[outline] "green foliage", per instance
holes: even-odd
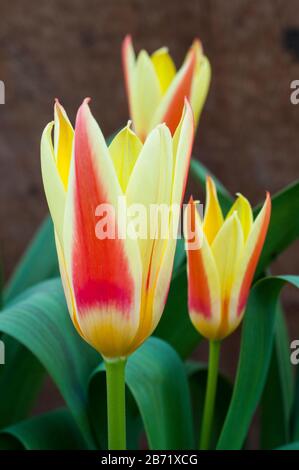
[[[47,218],[20,262],[10,282],[2,292],[3,303],[0,315],[0,331],[5,344],[6,364],[0,368],[0,449],[62,449],[107,448],[106,389],[104,368],[100,356],[84,342],[76,332],[68,314],[58,273],[57,259],[51,220]],[[207,365],[191,362],[184,363],[202,339],[189,320],[187,305],[187,283],[184,241],[179,239],[174,264],[174,270],[167,303],[161,321],[153,336],[129,358],[126,371],[127,397],[127,432],[128,448],[135,449],[147,445],[152,449],[191,449],[196,445],[202,415],[207,373]],[[233,384],[219,375],[211,444],[219,449],[240,449],[244,446],[253,417],[260,404],[261,410],[261,448],[299,449],[299,373],[295,388],[289,357],[289,343],[283,310],[277,303],[281,288],[287,282],[299,287],[299,279],[295,276],[261,278],[252,288],[243,324],[237,374]],[[274,196],[270,227],[255,278],[260,279],[273,260],[299,237],[299,181]],[[52,411],[36,417],[30,417],[32,405],[36,401],[45,373],[51,376],[63,399],[66,408]],[[204,188],[208,170],[197,161],[192,161],[191,170],[194,179]],[[216,181],[220,203],[225,214],[230,208],[233,198],[220,182]],[[257,215],[260,205],[253,210]]]
[[[24,298],[3,310],[0,316],[0,331],[12,337],[29,350],[37,361],[43,366],[52,377],[72,414],[90,446],[94,445],[87,416],[87,385],[89,376],[99,361],[99,355],[83,341],[75,330],[69,317],[60,280],[55,279],[47,281],[32,289]],[[15,396],[9,397],[9,394],[6,401],[15,400]],[[8,369],[11,364],[5,364]],[[9,381],[7,385],[9,392]]]
[[[157,338],[150,338],[129,358],[126,368],[126,383],[131,396],[130,405],[127,412],[131,425],[136,427],[133,448],[136,442],[140,428],[136,415],[136,409],[138,409],[143,423],[148,443],[150,449],[189,449],[194,447],[192,428],[191,406],[186,371],[183,363],[173,348],[163,341]],[[106,423],[106,411],[102,401],[105,395],[104,368],[102,364],[93,374],[90,385],[90,401],[92,405],[91,413],[96,427],[105,429]],[[103,442],[103,438],[100,434],[99,439]],[[131,401],[133,397],[135,404]]]
[[[284,284],[288,282],[299,288],[299,277],[293,276],[268,277],[260,281],[253,287],[248,303],[242,329],[242,335],[238,369],[233,391],[233,395],[225,422],[217,445],[217,449],[242,449],[252,418],[260,399],[267,376],[274,339],[278,296]]]
[[[32,418],[18,423],[5,429],[0,432],[0,449],[19,450],[40,450],[38,449],[50,450],[54,449],[61,450],[77,450],[86,448],[84,441],[74,421],[69,412],[65,409],[59,409]]]

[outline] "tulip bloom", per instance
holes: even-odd
[[[267,193],[265,202],[254,222],[250,202],[240,194],[224,220],[218,200],[215,186],[211,178],[207,178],[207,196],[205,214],[202,222],[196,208],[194,201],[190,201],[187,210],[187,226],[188,288],[188,300],[190,317],[195,327],[202,335],[211,340],[221,340],[234,331],[242,320],[255,270],[263,247],[269,223],[271,211],[271,201],[269,193]],[[196,240],[200,246],[195,249],[191,249]]]
[[[91,113],[86,99],[79,109],[74,131],[63,107],[55,102],[55,120],[47,125],[43,133],[41,143],[41,162],[44,187],[51,215],[54,223],[56,244],[62,280],[69,311],[75,327],[84,339],[107,359],[123,358],[128,356],[152,333],[160,319],[166,301],[172,270],[176,241],[174,237],[170,239],[134,239],[130,237],[98,239],[94,233],[97,221],[96,212],[98,205],[109,204],[117,210],[118,198],[124,198],[126,205],[141,204],[148,209],[151,204],[181,204],[187,176],[193,139],[193,120],[192,111],[187,101],[179,125],[173,137],[165,124],[161,124],[152,130],[144,144],[128,125],[118,133],[108,147],[97,123]],[[176,222],[170,216],[169,226]],[[51,134],[54,128],[54,140]],[[122,223],[120,218],[115,223]]]
[[[195,126],[197,126],[201,111],[205,101],[209,87],[211,71],[208,59],[204,56],[201,44],[199,40],[194,41],[180,69],[177,71],[168,49],[164,47],[154,52],[151,56],[143,49],[136,58],[130,36],[126,36],[123,43],[122,54],[126,88],[131,118],[136,132],[142,141],[157,124],[165,122],[173,135],[179,123],[184,105],[184,100],[187,96],[193,110],[195,121]]]

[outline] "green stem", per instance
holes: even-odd
[[[107,390],[107,406],[108,428],[108,446],[109,450],[126,450],[126,428],[125,405],[125,371],[126,361],[121,359],[114,361],[105,361]]]
[[[219,366],[220,346],[221,343],[218,341],[209,341],[209,356],[208,375],[206,393],[205,397],[203,418],[201,431],[200,436],[200,443],[199,448],[202,450],[208,450],[210,445],[211,434],[213,419],[215,401],[217,384],[218,370]]]

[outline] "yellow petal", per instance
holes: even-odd
[[[225,337],[230,331],[229,303],[230,303],[231,292],[239,262],[240,257],[244,244],[242,226],[235,212],[231,217],[226,220],[215,238],[211,247],[217,267],[221,288],[222,305],[221,320],[221,324],[218,332],[219,338]]]
[[[156,51],[152,54],[151,59],[158,77],[163,95],[167,89],[172,81],[176,73],[176,68],[174,63],[171,57],[168,52],[168,48],[164,47]]]
[[[155,204],[164,205],[167,209],[171,201],[172,181],[172,142],[170,133],[168,129],[165,125],[159,125],[149,135],[138,158],[129,181],[126,194],[128,208],[133,204],[138,203],[145,207],[148,224],[147,230],[144,239],[138,239],[140,254],[143,266],[143,285],[142,289],[143,295],[139,329],[135,339],[135,344],[139,344],[151,333],[155,323],[153,308],[154,295],[156,282],[160,267],[163,254],[167,246],[168,240],[162,237],[160,231],[160,224],[157,224],[159,231],[154,234],[150,233],[152,228],[152,219],[150,215],[150,207]]]
[[[249,233],[252,227],[253,220],[253,216],[251,206],[249,202],[245,197],[238,193],[238,197],[231,208],[227,215],[227,219],[228,218],[235,212],[236,212],[241,223],[242,229],[243,229],[244,239],[246,241]]]
[[[242,318],[246,304],[250,289],[250,288],[259,259],[263,247],[269,224],[271,211],[271,199],[269,194],[267,193],[266,201],[257,217],[253,223],[242,253],[242,255],[239,260],[238,267],[236,271],[234,283],[231,295],[230,314],[232,321],[239,322]]]
[[[121,187],[124,193],[126,191],[127,185],[132,171],[139,154],[142,148],[142,144],[140,140],[134,132],[130,128],[130,122],[128,125],[118,133],[112,141],[109,147],[109,151],[114,164],[117,176]]]
[[[61,179],[57,169],[55,159],[51,133],[53,128],[54,122],[50,122],[46,127],[43,132],[41,140],[41,167],[43,183],[50,213],[61,245],[63,247],[63,238],[62,234],[63,230],[64,213],[65,203],[65,190]]]
[[[197,127],[201,112],[205,103],[210,84],[211,76],[211,67],[209,61],[207,57],[203,55],[202,49],[200,41],[195,40],[192,47],[196,53],[196,62],[192,84],[191,91],[190,100],[192,108],[194,113],[195,127]]]
[[[171,215],[169,223],[169,231],[170,237],[167,244],[166,250],[160,260],[160,268],[155,289],[154,312],[154,328],[158,322],[164,309],[166,299],[166,295],[170,283],[176,244],[176,235],[178,232],[179,218],[177,217],[184,195],[189,167],[194,134],[194,127],[192,109],[186,100],[185,106],[180,123],[176,130],[173,140],[173,172],[172,187],[171,202],[174,211],[178,208],[178,213],[171,211]]]
[[[189,102],[185,99],[185,104],[180,122],[173,136],[173,156],[174,160],[173,164],[174,170],[173,177],[173,181],[172,204],[181,204],[184,195],[190,163],[191,154],[194,140],[194,124],[193,113]]]
[[[56,99],[54,110],[54,120],[55,124],[54,129],[54,152],[56,160],[57,167],[62,181],[65,188],[67,188],[70,164],[72,154],[73,138],[74,132],[71,124],[64,109]]]
[[[211,245],[215,237],[223,224],[223,216],[220,205],[218,199],[216,187],[211,177],[207,177],[206,184],[206,205],[204,218],[203,229],[209,243]]]
[[[203,231],[203,227],[198,213],[195,204],[191,199],[185,211],[185,233],[187,256],[188,290],[188,302],[190,318],[197,330],[203,335],[209,339],[216,339],[221,321],[221,288],[217,268],[213,254]]]
[[[132,90],[132,117],[135,129],[136,132],[143,141],[153,127],[151,124],[154,113],[160,102],[162,95],[158,78],[152,62],[146,51],[142,50],[139,54],[135,65]]]

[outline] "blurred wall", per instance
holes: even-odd
[[[227,1],[213,0],[169,1],[151,0],[53,0],[48,2],[15,0],[1,4],[0,55],[0,77],[6,84],[6,104],[0,106],[0,163],[1,173],[0,196],[0,235],[1,249],[4,255],[6,277],[10,274],[25,247],[47,211],[40,175],[39,144],[42,130],[47,122],[52,119],[54,97],[59,97],[73,121],[77,107],[85,96],[92,96],[92,110],[107,135],[126,122],[128,115],[123,83],[120,56],[121,41],[127,32],[132,32],[136,49],[143,47],[151,51],[163,45],[168,45],[179,66],[195,35],[200,37],[213,68],[213,78],[208,100],[200,125],[194,152],[223,182],[232,192],[241,191],[255,202],[264,197],[265,188],[273,193],[299,176],[299,141],[298,137],[299,107],[290,103],[290,81],[299,78],[298,44],[299,13],[297,0],[233,0]],[[297,245],[277,265],[277,270],[294,272],[299,269]],[[298,310],[299,301],[291,291],[289,301],[292,310]]]

